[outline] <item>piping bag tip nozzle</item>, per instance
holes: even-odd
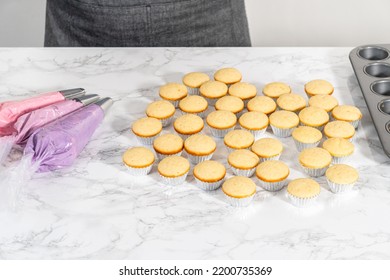
[[[73,88],[75,89],[70,89],[62,90],[58,91],[64,96],[65,99],[74,99],[82,96],[85,95],[86,92],[84,88]]]
[[[108,112],[106,111],[112,106],[114,102],[112,98],[108,97],[104,98],[103,98],[95,102],[96,105],[100,106],[103,110],[104,112]]]
[[[75,98],[75,100],[81,103],[85,106],[90,104],[93,103],[94,103],[100,99],[100,96],[96,94],[89,94],[79,97]]]

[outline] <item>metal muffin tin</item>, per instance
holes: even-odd
[[[367,45],[357,47],[350,52],[349,57],[364,97],[384,150],[388,157],[390,157],[390,44],[383,45]]]

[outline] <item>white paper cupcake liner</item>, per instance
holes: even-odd
[[[291,136],[292,132],[295,128],[296,127],[283,129],[282,128],[278,128],[272,125],[271,126],[272,130],[275,136],[285,138]]]
[[[178,107],[180,100],[171,100],[162,98],[162,99],[167,101],[171,103],[175,108],[179,108]]]
[[[234,130],[234,126],[230,128],[224,129],[217,129],[209,126],[211,134],[212,134],[212,136],[219,138],[223,138],[227,133],[233,130]]]
[[[139,142],[144,145],[152,145],[154,141],[160,134],[159,132],[157,135],[149,137],[142,137],[135,134],[134,134]]]
[[[326,178],[328,185],[330,189],[333,193],[344,193],[352,191],[353,188],[356,182],[355,182],[351,184],[338,184],[331,181],[327,178]]]
[[[294,140],[294,142],[298,151],[300,152],[304,150],[304,149],[316,147],[319,145],[320,141],[314,142],[316,143],[304,143],[297,140],[293,138]]]
[[[202,118],[205,118],[206,116],[206,114],[207,108],[203,111],[195,113],[191,112],[186,112],[180,109],[180,112],[182,115],[187,114],[193,114],[198,116]]]
[[[187,86],[186,85],[188,92],[188,94],[191,95],[200,95],[199,88],[194,88]]]
[[[180,156],[182,153],[182,151],[178,152],[179,153],[169,154],[162,154],[156,151],[156,154],[159,161],[160,159],[160,161],[165,158],[171,156]]]
[[[348,160],[348,158],[352,155],[349,155],[345,156],[332,156],[332,164],[338,164],[343,163]]]
[[[249,169],[241,169],[234,167],[233,166],[229,164],[230,167],[234,175],[238,176],[251,177],[252,177],[255,172],[256,168],[256,167]]]
[[[306,126],[315,128],[321,131],[323,131],[323,129],[326,124],[319,126],[314,126],[305,124],[301,122],[300,121],[300,126]]]
[[[258,130],[253,130],[245,128],[240,125],[241,129],[249,131],[253,135],[256,140],[260,138],[261,138],[261,136],[265,133],[268,126],[265,127],[265,128]]]
[[[279,160],[279,159],[281,155],[282,154],[280,154],[270,157],[263,157],[259,156],[260,162],[264,162],[270,160]]]
[[[271,192],[275,192],[279,191],[284,188],[284,187],[287,183],[287,179],[281,180],[283,181],[275,182],[268,182],[264,181],[257,177],[258,180],[261,187],[266,190]]]
[[[223,183],[225,178],[222,179],[216,182],[205,182],[200,180],[196,177],[194,176],[195,179],[198,187],[206,191],[213,191],[219,188],[220,188],[221,184]]]
[[[228,146],[225,144],[226,149],[227,149],[229,154],[232,152],[236,151],[238,149],[248,149],[246,150],[250,149],[251,146],[244,148],[232,148]]]
[[[215,104],[219,98],[210,98],[203,96],[207,101],[210,107],[211,106],[215,106]]]
[[[204,155],[200,156],[189,154],[187,151],[188,159],[189,161],[195,165],[199,163],[204,161],[209,160],[211,159],[214,153],[208,154],[210,155]]]
[[[125,165],[127,167],[128,171],[129,174],[133,176],[144,176],[150,173],[151,170],[153,166],[153,164],[150,165],[150,166],[142,168],[136,168]]]
[[[172,122],[174,117],[174,115],[171,116],[171,117],[163,119],[160,119],[161,122],[163,127],[169,126]]]
[[[328,166],[327,166],[323,168],[308,168],[301,165],[304,170],[309,176],[314,177],[319,177],[323,176],[328,168]]]
[[[355,129],[355,131],[358,127],[360,122],[360,118],[359,120],[357,120],[349,122]]]
[[[292,204],[297,207],[309,207],[316,203],[317,197],[320,195],[313,196],[315,197],[306,198],[302,198],[294,196],[287,192],[287,196],[288,196]]]
[[[174,186],[179,185],[184,183],[188,174],[188,172],[183,175],[178,177],[166,177],[160,174],[159,173],[161,180],[162,178],[162,182],[167,185]]]
[[[246,207],[250,205],[252,201],[255,194],[252,195],[248,197],[242,198],[237,198],[231,197],[224,193],[227,201],[231,206],[236,207]]]
[[[180,136],[181,136],[182,139],[185,140],[189,137],[196,134],[201,133],[203,131],[203,127],[202,130],[201,130],[198,132],[190,134],[183,134],[176,131],[176,133]]]

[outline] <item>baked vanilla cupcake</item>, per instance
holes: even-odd
[[[337,193],[342,193],[347,192],[352,190],[359,177],[358,173],[356,169],[348,165],[342,164],[337,164],[328,168],[326,172],[326,178],[329,186],[332,192]]]
[[[322,139],[322,135],[321,131],[315,128],[308,126],[299,126],[299,127],[293,130],[292,135],[293,138],[296,146],[299,152],[305,149],[310,148],[317,147]]]
[[[305,84],[304,89],[306,93],[309,98],[316,95],[332,95],[334,88],[332,84],[327,81],[319,79],[315,80],[313,80]]]
[[[238,117],[239,114],[243,111],[244,107],[244,103],[240,98],[233,96],[225,96],[217,100],[217,102],[215,104],[215,108],[216,110],[220,110],[229,111],[233,113]]]
[[[157,155],[157,156],[160,160],[168,156],[177,155],[177,156],[181,155],[184,146],[184,142],[181,138],[180,136],[173,134],[165,134],[156,138],[153,143],[153,147]]]
[[[190,169],[190,164],[188,160],[183,157],[179,156],[170,156],[161,160],[158,166],[158,171],[163,182],[164,183],[172,186],[179,185],[185,182],[185,180]]]
[[[316,200],[320,193],[320,185],[315,181],[311,179],[307,178],[300,178],[291,181],[287,187],[287,193],[289,198],[293,205],[300,207],[306,207],[310,206],[315,203]]]
[[[343,138],[330,138],[326,140],[325,140],[322,145],[324,149],[326,149],[332,156],[332,163],[334,164],[338,164],[344,162],[349,156],[353,154],[354,150],[354,145],[349,141]]]
[[[228,155],[228,157],[227,161],[234,175],[239,176],[251,177],[254,173],[257,165],[258,165],[259,161],[259,157],[254,153],[246,149],[239,149],[241,150],[236,150],[232,152]]]
[[[229,86],[236,83],[241,81],[242,77],[242,75],[239,70],[238,70],[234,68],[223,68],[215,72],[214,77],[215,80],[223,83]]]
[[[246,207],[251,203],[256,192],[256,186],[254,182],[250,179],[246,177],[242,176],[236,176],[228,179],[223,183],[222,188],[223,193],[225,194],[228,201],[232,206],[237,207]]]
[[[169,125],[172,121],[175,112],[175,108],[173,104],[168,101],[164,100],[160,100],[151,103],[147,106],[146,113],[147,116],[159,119],[162,123],[162,126],[165,127]]]
[[[287,165],[281,161],[275,160],[270,160],[261,163],[257,166],[256,171],[256,176],[258,179],[262,188],[268,191],[272,191],[272,192],[281,190],[287,183],[287,179],[290,173],[290,171]]]
[[[228,92],[231,96],[235,96],[241,99],[247,104],[250,99],[254,98],[257,94],[257,90],[255,86],[249,83],[243,82],[239,82],[230,86]]]
[[[217,110],[212,112],[207,116],[206,121],[210,129],[211,134],[215,137],[221,138],[225,136],[229,131],[233,130],[237,122],[237,118],[235,114],[229,111],[227,111]]]
[[[254,137],[249,131],[245,130],[232,130],[225,135],[224,139],[224,143],[227,148],[229,152],[231,152],[238,149],[249,149],[252,145],[254,142]]]
[[[253,98],[248,101],[247,106],[248,111],[256,111],[264,113],[268,115],[269,114],[273,113],[276,109],[277,107],[275,101],[271,98],[267,96],[257,96]]]
[[[260,159],[260,161],[274,160],[278,160],[283,150],[283,145],[279,140],[272,138],[263,138],[254,142],[254,143],[251,148],[251,151],[255,153]]]
[[[299,116],[298,114],[301,124],[301,125],[313,127],[319,129],[320,131],[323,130],[324,125],[329,122],[329,115],[324,109],[317,107],[306,107],[300,111]]]
[[[226,95],[228,91],[228,87],[224,83],[216,81],[208,81],[201,85],[200,90],[199,89],[201,96],[203,96],[208,101],[209,105],[215,105],[216,101],[220,98]]]
[[[306,101],[301,95],[293,93],[288,93],[290,94],[285,94],[280,96],[276,101],[277,104],[280,109],[297,113],[301,110],[306,107]]]
[[[290,86],[284,83],[280,82],[274,82],[266,84],[262,91],[264,95],[274,99],[280,98],[279,97],[284,94],[291,93],[291,89]]]
[[[210,191],[218,189],[222,184],[226,174],[226,169],[224,165],[216,161],[211,160],[207,160],[199,163],[194,167],[193,174],[198,186],[203,190]]]
[[[155,158],[153,152],[146,148],[142,147],[134,147],[129,149],[124,153],[123,158],[123,162],[128,169],[130,174],[134,176],[147,175],[151,171]]]
[[[170,102],[176,107],[178,107],[178,102],[188,95],[187,87],[182,84],[176,83],[168,83],[165,85],[161,86],[159,90],[159,94],[161,98]]]
[[[336,98],[330,95],[315,95],[309,98],[309,106],[318,107],[323,109],[330,115],[332,110],[338,105],[338,102]]]
[[[341,121],[332,121],[325,125],[324,129],[324,133],[327,138],[343,138],[352,141],[355,135],[355,128],[349,122]]]
[[[356,130],[358,126],[361,118],[362,118],[362,114],[360,110],[357,107],[349,105],[339,105],[334,108],[332,112],[332,117],[336,120],[349,122]]]
[[[302,167],[307,174],[313,177],[319,177],[324,175],[332,160],[332,157],[328,151],[322,148],[316,147],[312,148],[308,148],[299,153],[299,162]]]
[[[188,159],[193,163],[196,164],[203,161],[211,159],[212,156],[216,149],[216,142],[210,137],[206,135],[202,134],[195,134],[186,139],[184,143],[184,148],[188,155]]]
[[[183,99],[180,101],[178,106],[182,113],[185,114],[194,114],[200,116],[201,118],[205,117],[206,111],[208,107],[208,103],[206,99],[200,96],[196,95],[191,95],[193,96],[188,96]]]
[[[199,95],[199,89],[203,83],[204,83],[210,80],[209,76],[207,74],[199,72],[192,72],[185,75],[182,80],[184,85],[186,86],[190,95]]]
[[[145,145],[151,145],[156,137],[161,133],[162,129],[162,124],[160,120],[155,118],[146,117],[144,118],[138,119],[138,120],[134,122],[131,129],[134,134],[138,140],[140,142]]]
[[[293,130],[298,126],[299,122],[299,117],[294,113],[290,111],[281,110],[275,112],[270,115],[269,119],[272,130],[275,135],[279,137],[287,137],[291,136]]]
[[[177,118],[174,122],[174,130],[181,136],[185,139],[190,136],[194,134],[196,134],[202,131],[204,127],[204,122],[202,118],[196,115],[192,114],[186,114]]]
[[[268,126],[269,122],[269,120],[266,114],[265,114],[261,112],[254,111],[250,112],[247,112],[242,115],[239,119],[239,123],[242,129],[248,130],[248,131],[252,133],[255,138],[255,139],[260,138],[260,136],[264,134]]]

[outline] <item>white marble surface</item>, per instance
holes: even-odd
[[[348,59],[349,48],[281,48],[205,49],[0,49],[0,100],[14,99],[57,89],[83,87],[89,92],[113,97],[116,102],[104,122],[72,168],[51,173],[38,174],[25,186],[23,198],[16,212],[0,211],[0,258],[7,259],[390,259],[390,160],[384,155]],[[243,72],[244,80],[255,84],[260,91],[265,83],[277,80],[289,82],[294,91],[303,95],[303,84],[311,79],[322,78],[331,81],[335,87],[334,95],[343,104],[354,104],[362,110],[364,116],[355,141],[356,149],[350,164],[358,168],[361,177],[355,191],[349,195],[333,195],[326,186],[324,178],[319,179],[322,189],[318,205],[310,209],[298,209],[287,202],[284,190],[276,194],[267,193],[259,188],[252,205],[245,209],[234,209],[225,203],[220,190],[213,193],[207,193],[195,187],[192,175],[188,177],[186,184],[174,188],[159,184],[155,166],[150,177],[135,178],[127,174],[121,162],[121,155],[127,148],[138,144],[129,129],[132,122],[143,115],[148,103],[158,98],[158,87],[167,82],[180,81],[184,73],[191,71],[204,71],[210,73],[223,66],[235,66]],[[291,168],[290,180],[304,175],[297,162],[297,152],[291,138],[282,140],[286,150],[281,157]],[[219,141],[215,158],[226,164],[226,151]],[[21,152],[14,152],[6,164],[6,169],[17,162]]]

